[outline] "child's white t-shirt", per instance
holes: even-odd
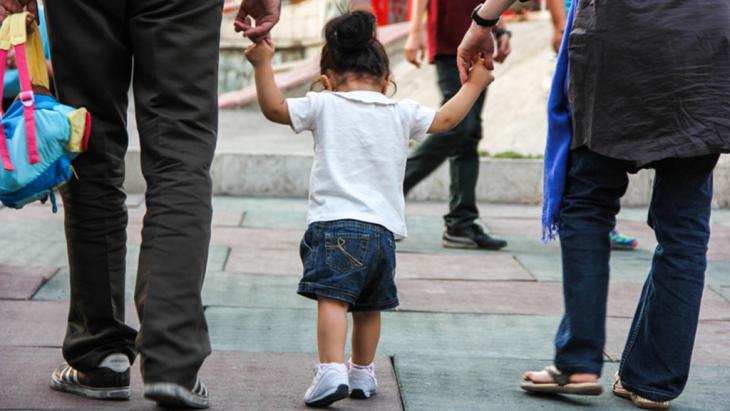
[[[353,219],[381,225],[392,231],[396,238],[405,238],[407,234],[405,219],[405,203],[403,191],[404,174],[410,139],[421,140],[433,122],[436,112],[411,101],[395,101],[378,92],[364,91],[345,92],[309,92],[305,97],[286,99],[293,130],[298,133],[308,130],[312,132],[314,139],[314,159],[310,178],[308,223],[346,219]]]

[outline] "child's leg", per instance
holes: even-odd
[[[381,324],[381,312],[355,312],[353,315],[354,324],[352,338],[352,362],[357,365],[367,366],[373,362],[380,336]]]
[[[319,359],[321,363],[344,363],[344,350],[346,342],[348,324],[347,315],[349,305],[344,302],[320,297],[318,300],[318,311],[317,332]]]

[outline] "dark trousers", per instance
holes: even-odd
[[[217,73],[222,2],[204,0],[46,0],[55,79],[60,100],[72,106],[85,106],[92,113],[92,131],[88,150],[73,163],[79,178],[62,189],[70,270],[71,297],[67,331],[63,346],[64,359],[80,370],[94,368],[109,353],[124,353],[132,360],[139,351],[144,382],[170,382],[191,385],[210,348],[201,297],[209,243],[211,218],[211,179],[209,173],[215,147],[217,131]],[[141,328],[138,333],[124,324],[124,293],[127,213],[122,185],[124,180],[124,159],[128,143],[126,124],[129,88],[132,78],[141,150],[142,171],[147,184],[146,205],[135,297]]]
[[[654,230],[658,243],[622,357],[620,375],[626,388],[648,399],[659,401],[671,400],[680,394],[687,380],[703,290],[712,196],[712,171],[718,160],[718,154],[684,159],[667,159],[648,165],[656,170],[653,194],[649,210],[648,223]],[[557,332],[555,365],[565,373],[600,373],[602,369],[607,295],[609,282],[610,232],[614,226],[620,200],[628,185],[627,173],[636,171],[632,163],[603,156],[584,148],[571,151],[566,193],[561,211],[560,236],[562,252],[565,314]]]
[[[447,227],[457,229],[471,225],[480,217],[476,203],[476,187],[479,171],[479,162],[478,145],[482,135],[482,124],[481,115],[487,91],[484,91],[462,122],[451,131],[429,135],[410,155],[407,162],[403,191],[407,194],[411,189],[434,171],[448,158],[450,167],[450,190],[449,213],[444,216]],[[435,60],[438,78],[438,83],[442,93],[444,103],[454,96],[459,90],[461,86],[455,58],[442,56]]]

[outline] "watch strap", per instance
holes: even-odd
[[[494,27],[500,20],[501,16],[495,19],[485,19],[479,16],[478,12],[484,4],[478,4],[472,12],[471,15],[472,20],[478,25],[482,27]]]

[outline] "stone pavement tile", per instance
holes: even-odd
[[[212,410],[275,410],[306,409],[301,399],[311,380],[311,366],[317,362],[313,354],[291,353],[250,353],[214,352],[207,360],[201,370],[201,376],[211,392]],[[142,398],[143,389],[137,361],[132,372],[132,401],[102,401],[85,399],[72,395],[51,390],[48,386],[51,370],[63,361],[58,349],[24,347],[13,347],[0,352],[0,361],[4,368],[16,370],[12,373],[0,373],[0,409],[67,410],[160,410],[154,403]],[[367,401],[361,401],[346,399],[335,404],[332,410],[359,410],[372,409],[394,411],[402,409],[397,384],[389,357],[379,356],[377,360],[379,386],[378,395]]]
[[[21,229],[10,231],[14,233],[13,239],[6,238],[0,241],[0,260],[3,265],[16,266],[24,266],[37,265],[51,267],[62,267],[67,265],[66,245],[62,229],[60,231],[60,238],[55,239],[56,235],[52,233],[48,233],[48,240],[36,239],[34,235],[29,235]],[[6,229],[5,224],[2,229]]]
[[[726,227],[730,227],[730,210],[726,209],[716,209],[712,211],[712,219],[714,223],[725,226]]]
[[[445,353],[467,357],[480,356],[550,360],[553,354],[553,336],[559,322],[559,317],[551,316],[488,315],[426,313],[385,312],[383,316],[381,341],[378,352],[385,354],[411,353],[415,355],[440,355]],[[299,352],[316,352],[316,310],[310,309],[207,307],[206,314],[214,350],[258,352],[263,351]]]
[[[0,299],[4,299],[27,300],[31,298],[42,284],[53,276],[59,270],[54,267],[32,266],[27,266],[19,267],[0,265]]]
[[[403,280],[398,282],[400,304],[399,309],[409,311],[471,313],[542,315],[563,315],[563,305],[562,284],[556,282],[462,281]],[[637,283],[612,283],[609,289],[608,315],[620,317],[632,317],[641,292],[642,285]],[[723,320],[730,319],[730,303],[709,288],[706,287],[702,304],[701,318],[708,320],[718,319]]]
[[[541,206],[537,205],[507,204],[481,203],[478,205],[482,218],[511,218],[540,219],[542,214],[542,210]]]
[[[711,235],[707,259],[714,260],[730,261],[730,228],[720,225],[713,225],[711,228]]]
[[[639,248],[648,252],[653,253],[657,244],[656,238],[653,230],[643,221],[631,221],[619,219],[617,225],[622,234],[632,236],[639,240]],[[719,224],[713,224],[711,227],[711,234],[708,255],[708,259],[713,260],[717,260],[730,261],[730,227]]]
[[[601,380],[605,390],[603,395],[594,397],[580,396],[541,396],[527,394],[518,387],[523,372],[530,369],[540,369],[550,363],[531,360],[477,358],[399,354],[395,356],[395,366],[406,410],[478,410],[482,411],[527,410],[563,411],[571,409],[610,410],[622,410],[635,409],[630,403],[611,394],[610,387],[618,364],[606,364]],[[685,393],[672,403],[672,410],[693,411],[714,411],[727,410],[726,381],[730,376],[730,369],[719,367],[698,367],[693,367]]]
[[[611,254],[611,280],[619,282],[644,282],[651,267],[652,254],[644,250],[634,251],[616,251]],[[561,257],[558,251],[554,253],[544,254],[525,252],[516,252],[514,257],[539,281],[562,281],[562,272]],[[730,262],[709,260],[705,279],[708,284],[730,285]]]
[[[213,198],[213,209],[232,209],[245,211],[258,210],[301,212],[306,212],[308,207],[308,201],[304,198],[266,198],[244,197],[233,197],[217,196]]]
[[[234,272],[209,272],[206,277],[203,293],[204,304],[215,306],[266,307],[291,308],[315,308],[315,303],[295,293],[301,276],[293,272],[288,275],[269,275],[282,273],[267,273],[257,274]],[[456,268],[450,267],[448,258],[436,259],[429,255],[419,255],[399,253],[398,258],[397,278],[400,280],[408,278],[445,278],[475,280],[513,280],[532,281],[531,277],[507,255],[496,255],[483,261],[479,267],[462,270],[459,266],[460,262],[454,262]],[[66,292],[61,298],[51,296],[51,287],[47,287],[37,298],[55,300],[67,298]],[[436,267],[443,266],[446,270],[434,270],[429,264]],[[301,274],[301,265],[296,272]],[[420,262],[418,258],[425,258]]]
[[[617,217],[618,224],[624,221],[633,221],[642,223],[646,224],[648,213],[648,207],[622,207]]]
[[[3,331],[0,335],[0,346],[33,346],[60,347],[65,333],[68,313],[68,302],[22,301],[0,301],[0,319],[2,319]],[[134,329],[138,328],[137,316],[133,306],[129,304],[126,308],[126,320]]]
[[[406,216],[425,216],[434,217],[442,221],[442,216],[448,213],[448,201],[438,202],[408,201],[406,201]]]
[[[307,227],[307,216],[306,211],[282,211],[260,210],[247,210],[242,226],[256,228],[271,228],[298,229],[303,232]]]
[[[709,261],[708,264],[705,279],[706,284],[708,284],[719,287],[725,287],[730,286],[730,262],[726,261]]]
[[[456,280],[512,280],[535,281],[533,277],[509,254],[496,253],[488,255],[478,254],[466,254],[462,255],[448,254],[431,254],[402,252],[397,254],[396,278],[400,279],[433,279]]]
[[[707,320],[699,323],[691,362],[696,365],[719,366],[730,368],[730,321]],[[607,338],[605,350],[608,356],[616,361],[620,360],[631,323],[631,319],[621,318],[608,318],[606,325]]]
[[[0,209],[0,220],[3,224],[22,221],[41,221],[50,222],[50,221],[63,223],[63,214],[61,210],[57,213],[53,213],[50,204],[33,203],[33,205],[27,206],[20,210],[8,208],[4,208]]]
[[[203,303],[207,306],[232,306],[265,308],[266,307],[316,309],[316,303],[312,300],[299,296],[296,292],[300,277],[278,275],[252,274],[221,272],[216,272],[207,274],[203,290]]]
[[[611,258],[611,280],[619,282],[643,282],[646,278],[651,265],[651,255],[647,252],[640,250],[627,252],[619,251],[613,252]],[[551,254],[523,253],[524,252],[515,253],[517,260],[539,281],[562,281],[562,265],[559,251]]]
[[[508,241],[509,245],[500,251],[457,249],[447,248],[443,247],[442,240],[443,228],[425,227],[414,226],[413,224],[409,224],[409,234],[407,239],[397,244],[397,249],[401,251],[419,253],[434,253],[443,254],[487,256],[497,254],[515,254],[522,253],[546,255],[554,254],[559,252],[559,246],[557,242],[553,242],[546,244],[541,241],[539,236],[527,237],[523,236],[503,235],[498,236]]]
[[[212,233],[211,244],[216,245],[224,245],[229,247],[254,248],[281,250],[289,250],[293,249],[298,250],[299,244],[304,234],[304,230],[294,229],[268,229],[235,227],[214,227]]]
[[[212,220],[212,226],[239,226],[243,222],[245,211],[223,209],[219,210],[214,210]],[[130,225],[139,226],[141,227],[146,210],[143,204],[142,206],[135,208],[128,208],[129,223]]]
[[[134,208],[144,206],[145,197],[144,194],[138,193],[130,193],[132,194],[127,194],[126,202],[125,202],[127,207],[130,208]]]
[[[542,234],[541,220],[537,219],[515,218],[482,218],[483,221],[489,229],[489,232],[499,236],[505,235],[518,236],[522,236],[530,238],[540,238]]]
[[[64,262],[64,268],[55,275],[40,288],[35,294],[33,300],[66,301],[70,298],[69,271]],[[139,255],[139,246],[135,245],[128,245],[126,263],[127,269],[125,279],[125,299],[127,303],[133,303],[133,298],[135,289],[137,268],[137,263]],[[211,246],[209,250],[208,265],[208,273],[222,271],[228,256],[229,251],[227,247],[217,246]]]
[[[712,286],[713,290],[714,290],[719,294],[723,296],[726,300],[730,301],[730,286]]]
[[[293,246],[286,249],[266,249],[242,247],[238,247],[232,248],[225,268],[226,271],[249,273],[257,273],[294,276],[302,274],[302,264],[299,255],[298,246]]]

